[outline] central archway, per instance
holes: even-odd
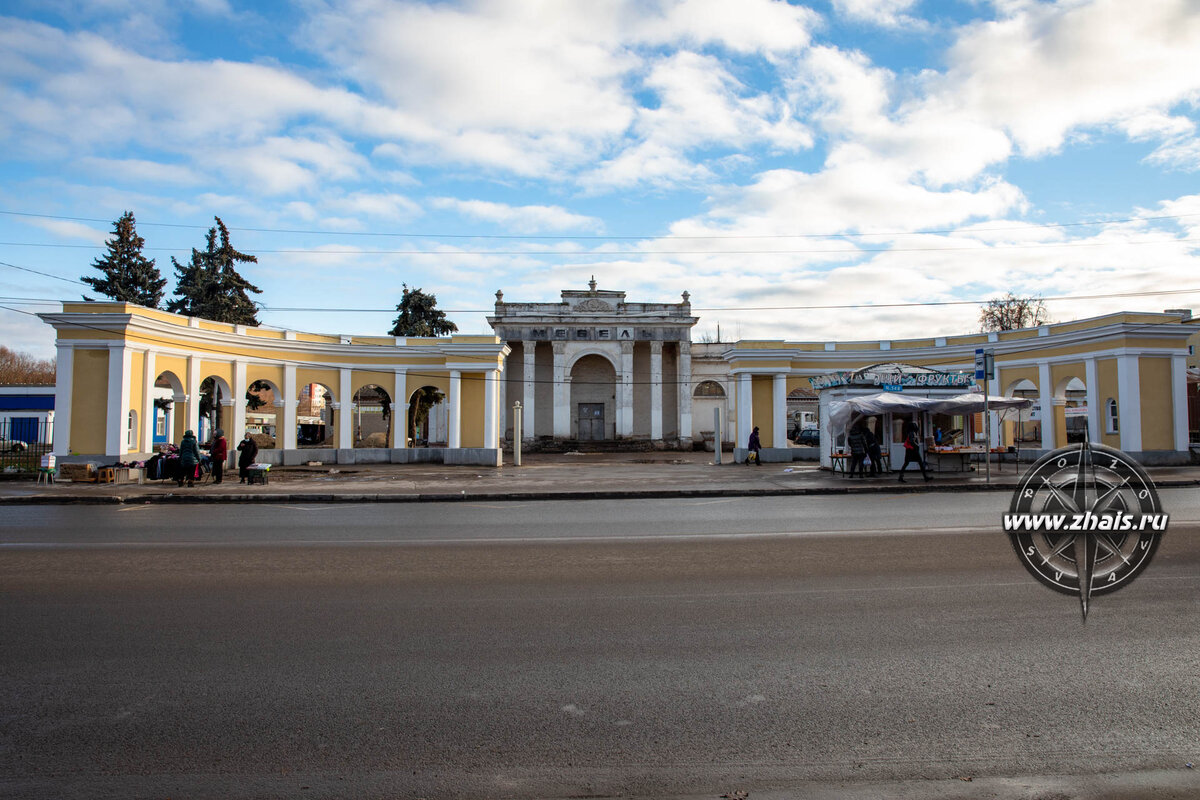
[[[600,441],[616,439],[616,366],[605,356],[593,353],[581,355],[572,365],[570,373],[570,405],[572,438],[582,441]]]

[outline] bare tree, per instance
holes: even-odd
[[[1049,321],[1047,309],[1041,297],[1024,298],[1015,296],[1010,292],[1004,297],[990,300],[981,309],[979,318],[982,331],[986,332],[1011,330],[1041,325]]]
[[[16,352],[0,344],[0,385],[54,385],[56,380],[56,365],[53,359],[37,359],[25,353]]]

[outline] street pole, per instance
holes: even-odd
[[[521,466],[522,428],[523,427],[522,408],[520,401],[516,401],[513,406],[514,418],[513,416],[514,438],[513,449],[515,466]]]
[[[722,464],[722,442],[721,419],[720,407],[714,408],[714,462],[717,466]]]

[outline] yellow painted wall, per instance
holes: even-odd
[[[70,450],[74,453],[91,455],[105,453],[106,446],[109,350],[74,349],[70,429]]]
[[[1103,431],[1101,440],[1103,444],[1116,448],[1120,448],[1120,433],[1107,433],[1107,401],[1110,397],[1118,402],[1118,414],[1120,410],[1120,404],[1119,387],[1117,377],[1117,361],[1114,357],[1109,359],[1099,359],[1097,363],[1098,399],[1100,403],[1100,430]]]
[[[773,377],[754,375],[751,379],[753,417],[751,423],[751,429],[756,426],[760,428],[760,440],[765,448],[773,445]],[[746,442],[738,442],[738,447],[744,447]]]
[[[129,406],[131,411],[136,411],[136,420],[137,428],[134,433],[133,442],[131,448],[133,452],[148,452],[152,444],[145,441],[144,431],[145,427],[144,390],[145,379],[144,374],[145,354],[137,351],[131,353]]]
[[[344,399],[339,396],[339,371],[335,369],[323,369],[297,368],[296,373],[296,383],[297,397],[289,399],[294,401],[298,399],[300,388],[315,383],[324,385],[329,391],[335,402],[340,402]]]
[[[483,373],[463,373],[460,380],[460,389],[462,397],[461,408],[461,446],[469,448],[482,448],[484,444],[484,416],[485,382]]]
[[[278,387],[281,394],[284,386],[285,370],[283,366],[273,366],[257,364],[248,364],[246,373],[247,389],[257,380],[267,381]],[[281,395],[275,399],[283,399]]]
[[[1139,374],[1142,429],[1142,450],[1174,450],[1173,406],[1171,392],[1171,359],[1142,356],[1139,360]]]

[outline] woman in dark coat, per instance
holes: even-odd
[[[215,432],[210,451],[212,467],[213,484],[220,484],[222,481],[224,468],[228,453],[228,448],[227,441],[224,436],[224,431],[218,428]]]
[[[904,463],[899,473],[898,482],[905,482],[904,473],[910,463],[915,463],[919,465],[923,477],[927,482],[933,478],[927,473],[926,465],[921,454],[921,444],[918,426],[910,420],[905,420],[903,427],[905,458]]]
[[[852,428],[847,437],[847,443],[849,447],[851,456],[849,470],[849,476],[854,477],[856,473],[861,477],[865,477],[865,468],[864,461],[867,454],[867,443],[864,424],[860,420]]]
[[[237,447],[239,454],[238,462],[240,483],[246,483],[248,478],[248,471],[251,464],[255,463],[258,451],[258,446],[251,436],[248,431]]]
[[[177,479],[177,485],[182,486],[185,478],[189,487],[193,487],[195,472],[200,459],[200,454],[198,442],[193,431],[189,429],[185,431],[183,438],[179,447],[179,455],[181,471]]]

